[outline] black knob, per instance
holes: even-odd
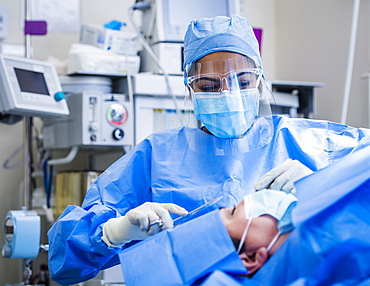
[[[117,140],[121,140],[124,136],[124,131],[122,129],[118,128],[114,129],[114,130],[112,134],[113,139]]]
[[[92,134],[90,137],[90,140],[94,142],[98,139],[97,138],[96,134]]]

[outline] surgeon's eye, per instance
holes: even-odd
[[[209,92],[216,92],[220,90],[220,86],[221,84],[219,79],[218,78],[206,77],[202,77],[200,78],[195,80],[194,83],[194,87],[197,89],[194,91]]]
[[[257,77],[255,74],[248,72],[242,72],[237,75],[238,82],[239,86],[240,89],[255,88],[256,86]]]
[[[239,87],[240,89],[244,89],[251,88],[251,82],[249,81],[239,81]]]

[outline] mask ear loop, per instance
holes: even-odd
[[[252,218],[248,219],[248,222],[244,231],[237,250],[237,253],[240,254],[240,252],[246,238],[247,233],[251,224]]]
[[[269,252],[276,242],[279,237],[281,233],[281,231],[278,231],[278,232],[272,240],[267,247],[267,252]]]

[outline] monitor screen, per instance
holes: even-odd
[[[217,16],[229,16],[236,14],[235,7],[235,0],[186,0],[188,1],[180,0],[162,0],[163,8],[163,14],[158,16],[163,18],[163,27],[159,27],[159,29],[163,29],[164,34],[164,38],[160,38],[159,41],[169,41],[182,42],[188,25],[191,20],[202,18],[209,18]]]
[[[33,59],[11,56],[0,54],[0,113],[9,114],[33,116],[40,116],[44,117],[55,116],[68,115],[69,111],[60,83],[54,64],[43,61]]]
[[[27,70],[16,68],[14,68],[15,72],[21,91],[31,93],[45,95],[50,95],[47,86],[43,73]]]
[[[223,0],[201,1],[197,0],[186,0],[188,1],[180,0],[168,0],[168,19],[170,25],[178,25],[187,26],[191,20],[201,18],[207,17],[222,16],[229,16],[230,12],[227,3],[227,1]]]

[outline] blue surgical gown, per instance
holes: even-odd
[[[52,279],[61,284],[72,284],[87,280],[97,275],[99,271],[119,263],[118,253],[121,249],[109,249],[101,239],[102,226],[108,219],[123,215],[129,210],[149,201],[158,202],[172,202],[190,210],[223,194],[224,198],[220,206],[229,207],[235,205],[248,193],[253,191],[253,184],[268,171],[281,164],[288,158],[297,159],[314,171],[327,166],[352,152],[363,138],[370,135],[370,130],[354,128],[348,126],[325,121],[291,118],[276,115],[272,117],[273,132],[267,141],[264,132],[259,132],[258,126],[254,125],[243,139],[219,139],[198,129],[184,127],[172,129],[150,135],[108,168],[95,182],[88,191],[82,206],[68,206],[49,231],[49,267]],[[248,139],[248,144],[242,147]]]
[[[365,147],[364,142],[370,142],[366,138],[353,154],[296,182],[295,186],[297,190],[298,202],[297,206],[293,209],[292,218],[296,228],[278,250],[260,270],[251,278],[230,277],[225,273],[214,273],[208,279],[213,283],[203,285],[234,285],[257,286],[303,286],[356,285],[360,286],[370,285],[370,191],[370,146]],[[231,278],[237,279],[239,283]]]
[[[296,208],[293,212],[293,220],[297,226],[285,242],[252,279],[254,284],[266,286],[285,285],[309,285],[360,285],[370,278],[370,187],[370,147],[358,151],[337,163],[301,180],[296,184],[298,197],[298,203]]]

